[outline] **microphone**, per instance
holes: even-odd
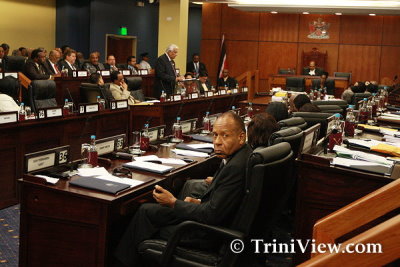
[[[66,88],[66,89],[71,100],[73,104],[73,108],[74,110],[72,111],[76,110],[76,106],[71,94],[69,88]]]

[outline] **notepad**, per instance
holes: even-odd
[[[390,175],[392,171],[392,166],[391,166],[375,163],[363,161],[358,160],[348,159],[338,157],[333,159],[332,164],[333,165],[341,166],[359,170],[366,171],[374,173],[383,174],[388,174]]]
[[[55,178],[44,175],[35,175],[35,176],[45,179],[47,183],[54,184],[55,184],[60,180],[57,178]]]
[[[130,188],[130,185],[102,179],[100,179],[92,177],[80,177],[68,183],[71,185],[77,186],[85,188],[97,190],[103,192],[114,194],[116,194],[120,192],[129,188]]]
[[[139,161],[132,161],[134,162],[130,162],[123,164],[124,167],[136,169],[141,170],[148,171],[160,174],[163,174],[168,172],[174,169],[174,167],[149,162]]]
[[[181,143],[176,146],[177,149],[181,149],[188,150],[205,153],[209,154],[213,152],[214,151],[213,146],[212,144],[204,144],[207,145],[211,145],[211,147],[203,146],[205,145],[197,147],[192,145],[189,145]]]
[[[201,152],[187,150],[179,149],[173,149],[172,152],[176,153],[178,155],[189,156],[196,157],[200,157],[204,158],[209,157],[209,154]]]
[[[155,155],[151,155],[147,156],[135,157],[135,161],[147,162],[150,161],[157,161],[161,163],[162,164],[170,164],[183,165],[187,165],[188,163],[181,159],[175,158],[161,158]]]

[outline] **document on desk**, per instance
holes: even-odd
[[[103,167],[97,167],[93,168],[79,168],[78,171],[78,175],[84,177],[92,177],[104,175],[109,175],[109,172]]]
[[[209,154],[207,153],[193,151],[189,150],[177,149],[173,149],[172,152],[176,153],[178,155],[189,156],[196,157],[200,157],[205,158],[209,157]]]
[[[56,184],[59,180],[58,178],[55,178],[44,175],[35,175],[35,176],[45,179],[47,183],[54,184],[52,185]]]
[[[332,165],[340,166],[365,171],[381,174],[386,174],[390,175],[392,171],[392,166],[390,166],[382,164],[363,161],[359,160],[341,158],[339,157],[335,157],[337,158],[333,158]]]
[[[174,167],[160,164],[142,161],[132,161],[134,162],[130,162],[123,164],[124,167],[136,169],[141,170],[148,171],[160,174],[164,174],[174,169]]]
[[[213,138],[211,136],[207,135],[203,135],[193,134],[195,135],[190,135],[193,139],[194,140],[200,141],[208,143],[213,143]]]
[[[370,149],[373,146],[375,146],[379,144],[383,143],[383,142],[375,140],[369,140],[371,139],[366,140],[360,139],[347,139],[350,144],[356,145],[361,147]]]
[[[338,157],[344,158],[348,158],[358,160],[370,162],[391,166],[393,165],[393,161],[389,160],[388,161],[385,157],[376,155],[369,153],[353,150],[340,146],[336,146],[332,149],[337,153]]]
[[[107,174],[109,175],[104,175],[95,177],[95,179],[101,179],[113,182],[115,182],[129,185],[131,188],[134,187],[138,186],[146,182],[134,179],[118,177],[114,176],[115,175]]]
[[[72,185],[90,189],[92,189],[108,193],[115,194],[116,194],[122,191],[130,188],[130,185],[124,183],[111,181],[103,179],[100,179],[92,177],[80,177],[78,178],[73,180],[68,184]]]
[[[159,100],[149,100],[144,102],[151,103],[158,103],[161,101]]]
[[[193,151],[205,153],[209,154],[213,152],[214,151],[214,147],[213,144],[185,144],[181,143],[176,146],[177,150],[178,149],[188,150]]]
[[[187,165],[188,163],[181,159],[175,158],[159,158],[158,156],[154,155],[150,155],[148,156],[134,157],[135,161],[147,162],[156,161],[161,163],[162,164],[168,164],[183,165]]]

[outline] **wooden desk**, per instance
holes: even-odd
[[[106,110],[97,114],[77,116],[45,120],[30,120],[13,124],[8,124],[0,125],[0,168],[1,172],[0,179],[0,209],[18,203],[16,180],[21,178],[24,168],[24,155],[30,153],[64,145],[70,145],[72,159],[77,159],[81,157],[81,144],[90,141],[90,135],[95,134],[97,138],[102,138],[119,134],[128,134],[129,130],[130,110],[114,111]]]
[[[300,77],[305,78],[305,83],[306,89],[307,91],[311,89],[313,79],[320,79],[320,76],[298,75],[275,74],[274,74],[269,76],[268,80],[270,91],[274,87],[278,87],[285,88],[286,86],[286,78],[289,77]],[[333,79],[335,82],[335,97],[340,99],[341,95],[342,95],[343,91],[347,89],[349,85],[349,82],[347,78],[343,77],[335,77],[329,76],[328,79]]]
[[[116,196],[78,187],[70,186],[68,180],[61,180],[55,185],[47,185],[29,181],[30,176],[26,175],[18,182],[22,192],[21,202],[20,251],[19,266],[38,266],[42,267],[49,266],[83,266],[87,267],[94,266],[111,266],[111,260],[112,254],[126,226],[130,220],[130,216],[124,216],[127,207],[136,208],[141,203],[151,198],[151,193],[155,184],[160,184],[166,188],[172,188],[177,180],[182,180],[187,177],[202,178],[213,174],[220,161],[216,157],[206,159],[194,158],[198,161],[165,176],[156,175],[149,172],[134,171],[133,177],[139,179],[150,176],[156,180],[144,185],[130,190]],[[113,160],[110,169],[118,166],[125,161]],[[171,152],[170,157],[180,157]],[[158,156],[166,156],[166,152],[162,155]]]
[[[255,97],[252,101],[246,100],[241,101],[238,103],[238,107],[244,112],[246,112],[250,101],[252,104],[254,114],[265,112],[266,109],[271,102],[272,97],[270,96],[263,96],[261,97]]]
[[[295,239],[301,239],[304,245],[307,239],[311,239],[314,224],[320,219],[329,214],[343,207],[375,190],[393,181],[393,179],[386,176],[339,167],[330,166],[329,161],[323,158],[305,154],[302,154],[300,159],[296,159],[298,172],[296,203],[295,234]],[[295,258],[295,263],[298,264],[310,258],[310,250],[308,249],[306,253],[302,254],[298,249]],[[365,134],[365,139],[374,135]]]
[[[153,105],[139,105],[131,106],[131,118],[133,118],[132,127],[131,131],[142,129],[145,123],[150,123],[150,126],[166,125],[166,135],[171,134],[172,130],[172,126],[178,115],[183,120],[197,118],[200,123],[205,115],[206,111],[210,111],[210,114],[225,112],[229,110],[232,105],[237,106],[238,102],[247,99],[247,93],[240,93],[231,95],[217,96],[172,102],[156,103]]]
[[[70,98],[68,91],[69,90],[72,97],[76,105],[80,103],[80,87],[81,83],[88,82],[88,77],[55,77],[56,87],[56,99],[58,104],[64,103],[65,98],[71,99]],[[139,76],[142,77],[142,89],[145,96],[153,97],[154,74],[147,75]],[[104,77],[104,82],[110,82],[109,77]],[[135,77],[133,76],[124,76],[127,77]]]

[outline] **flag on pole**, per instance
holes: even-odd
[[[220,51],[221,49],[219,64],[217,77],[220,78],[222,77],[223,70],[226,69],[227,69],[226,52],[226,48],[225,44],[224,33],[222,36],[221,47]]]

